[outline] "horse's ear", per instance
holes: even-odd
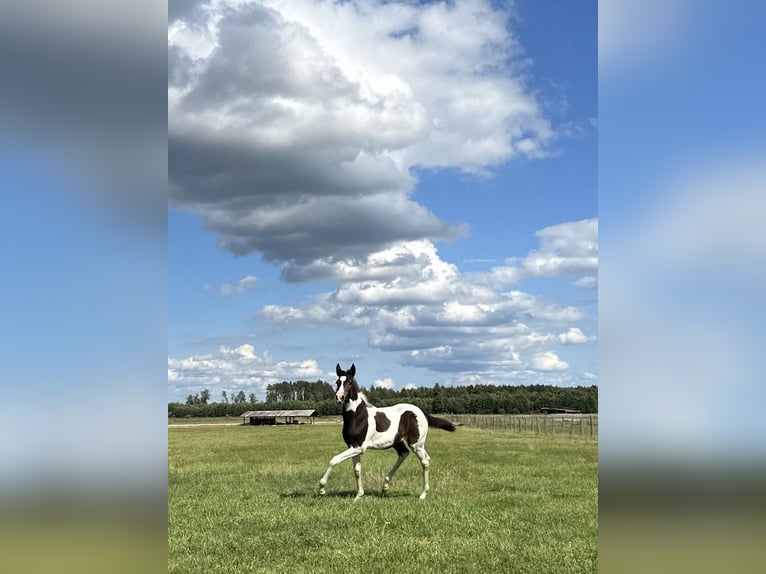
[[[337,365],[336,363],[336,373],[338,377],[342,376],[344,372],[343,371],[338,363]]]
[[[355,376],[355,364],[352,363],[352,364],[348,372],[352,378],[353,377]]]

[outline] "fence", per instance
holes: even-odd
[[[456,423],[478,428],[492,430],[502,430],[520,432],[529,432],[541,434],[550,434],[576,436],[598,436],[598,414],[562,414],[540,415],[492,415],[470,414],[456,414],[454,415],[440,415]]]

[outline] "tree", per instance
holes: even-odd
[[[257,401],[257,397],[255,393],[250,393],[249,397],[249,401],[251,404],[255,404]]]
[[[315,401],[334,400],[335,396],[335,389],[328,383],[322,380],[318,380],[313,384],[311,400]]]
[[[246,396],[243,390],[241,390],[234,396],[233,401],[235,403],[245,403],[246,401]]]
[[[201,404],[208,404],[208,403],[210,396],[210,391],[207,389],[203,389],[200,394],[200,398]]]
[[[433,388],[433,399],[432,408],[434,413],[443,413],[445,404],[444,405],[442,388],[437,382]]]
[[[228,404],[228,399],[226,391],[224,391],[226,390],[222,391],[222,401],[224,404]]]

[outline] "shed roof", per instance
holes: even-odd
[[[268,411],[247,411],[240,416],[250,418],[262,418],[285,417],[304,417],[317,416],[317,410],[270,410]]]

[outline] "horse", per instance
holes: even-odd
[[[402,403],[382,408],[374,407],[359,389],[355,377],[356,369],[354,364],[345,372],[337,363],[336,399],[343,404],[343,423],[342,436],[348,448],[332,458],[326,471],[319,482],[319,495],[326,495],[325,489],[330,473],[335,466],[349,458],[353,459],[357,490],[355,501],[364,495],[361,474],[361,456],[368,449],[381,450],[393,447],[398,455],[397,460],[384,479],[383,494],[390,490],[390,483],[395,473],[409,454],[408,446],[421,461],[423,472],[423,490],[418,499],[425,500],[430,488],[429,481],[430,458],[424,447],[429,427],[439,428],[453,433],[457,428],[449,421],[426,414],[415,405]]]

